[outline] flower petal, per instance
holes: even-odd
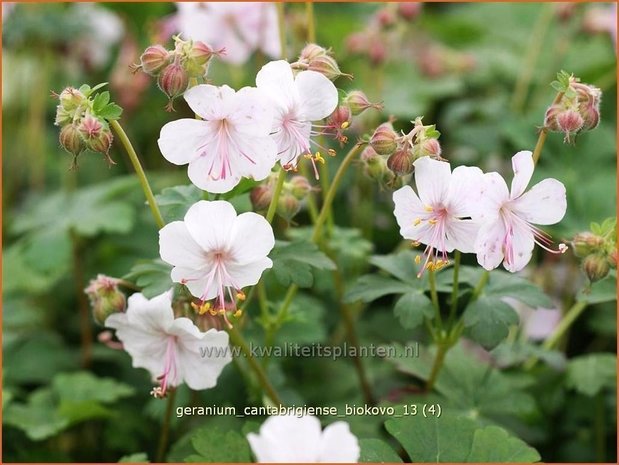
[[[511,231],[508,231],[508,236],[506,241],[505,260],[503,264],[506,269],[511,272],[516,272],[522,270],[529,262],[532,256],[532,252],[534,248],[534,237],[533,233],[525,223],[519,221],[511,223]]]
[[[159,248],[161,259],[172,265],[193,269],[201,269],[206,263],[203,257],[204,252],[202,248],[192,237],[185,223],[181,221],[175,221],[164,226],[159,232]]]
[[[415,225],[417,219],[426,216],[427,212],[424,210],[420,200],[411,187],[407,185],[399,189],[393,193],[393,199],[395,206],[394,213],[397,222],[400,227],[400,234],[406,239],[415,240],[419,240],[419,232],[421,227],[426,227],[426,223]]]
[[[322,433],[322,438],[320,444],[320,450],[318,458],[318,462],[347,463],[357,463],[360,455],[360,448],[358,440],[350,431],[348,423],[341,421],[337,421],[327,426]]]
[[[158,141],[158,145],[163,156],[170,162],[177,165],[187,164],[199,156],[201,146],[211,138],[209,125],[203,121],[192,119],[181,119],[167,123],[162,127]]]
[[[504,257],[503,250],[503,245],[505,238],[506,231],[503,221],[499,219],[495,221],[483,224],[479,230],[475,243],[475,250],[478,262],[485,270],[492,270],[499,266]]]
[[[281,109],[285,109],[294,106],[295,101],[297,100],[296,89],[294,85],[294,78],[292,70],[289,63],[284,60],[272,61],[263,66],[256,76],[256,86],[274,100]]]
[[[258,89],[249,87],[244,87],[237,92],[235,96],[236,107],[228,117],[227,119],[233,126],[234,132],[260,137],[269,135],[273,124],[274,110],[266,95]]]
[[[257,284],[262,274],[266,269],[270,269],[273,264],[271,259],[267,258],[263,258],[254,262],[243,264],[235,264],[237,263],[226,264],[226,270],[229,274],[233,282],[225,284],[240,288]]]
[[[483,193],[483,173],[480,169],[476,167],[458,166],[453,170],[445,204],[448,210],[450,215],[461,218],[473,216],[474,211],[474,207],[480,200]]]
[[[203,84],[192,87],[184,93],[184,98],[190,107],[194,112],[205,120],[216,120],[225,118],[235,109],[235,103],[234,99],[235,91],[230,87],[225,85],[219,87],[207,84]]]
[[[295,85],[298,92],[302,120],[307,121],[316,121],[327,117],[334,111],[338,103],[338,93],[336,88],[332,82],[322,74],[314,71],[302,71],[295,77]]]
[[[509,193],[506,182],[501,175],[495,172],[484,174],[482,181],[482,189],[479,197],[477,201],[473,202],[469,205],[471,216],[474,220],[483,223],[495,221],[502,206],[509,201]]]
[[[235,147],[238,159],[233,165],[242,176],[259,181],[264,179],[269,176],[273,167],[276,163],[278,159],[278,150],[276,142],[272,137],[266,135],[263,137],[248,137],[236,140]]]
[[[436,206],[444,202],[447,195],[451,177],[451,171],[449,163],[435,160],[428,157],[422,157],[414,162],[415,170],[415,180],[419,197],[424,206]]]
[[[241,180],[241,174],[235,168],[235,159],[229,159],[231,165],[227,165],[225,177],[214,177],[209,174],[213,168],[217,171],[217,167],[214,168],[214,161],[212,157],[217,156],[211,152],[211,156],[202,156],[190,162],[188,166],[188,176],[191,182],[196,186],[201,189],[211,193],[226,193],[233,189]]]
[[[512,180],[510,198],[515,199],[522,195],[530,181],[534,170],[534,164],[531,151],[521,151],[512,156],[512,167],[514,172],[514,176]]]
[[[235,210],[231,203],[224,201],[206,201],[202,200],[192,205],[187,212],[184,218],[185,224],[192,238],[204,249],[204,253],[227,250],[231,233],[233,229],[237,215]]]
[[[512,211],[527,222],[542,225],[549,225],[558,223],[564,217],[567,208],[566,191],[565,186],[559,181],[550,177],[533,186],[528,192],[512,202]]]
[[[479,223],[477,223],[471,220],[454,220],[447,222],[445,227],[446,243],[446,251],[450,252],[456,249],[463,253],[471,253],[475,252],[475,243],[480,227]]]
[[[236,218],[233,228],[230,234],[230,241],[232,245],[231,252],[236,263],[241,264],[251,263],[264,258],[270,253],[274,246],[275,242],[273,230],[271,226],[266,219],[262,216],[252,212],[248,212],[240,215]]]

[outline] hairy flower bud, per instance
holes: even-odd
[[[370,140],[370,144],[377,154],[382,155],[391,155],[397,148],[397,144],[396,140],[398,136],[390,122],[386,122],[378,126]]]
[[[72,87],[67,87],[58,96],[60,104],[65,110],[75,110],[78,106],[82,104],[86,97],[84,95],[81,91]]]
[[[61,129],[59,136],[59,141],[62,147],[68,152],[76,156],[80,154],[85,148],[82,138],[78,129],[74,124],[68,124]]]
[[[433,138],[423,140],[419,145],[419,156],[428,156],[439,159],[442,151],[440,144],[438,140]]]
[[[319,57],[323,56],[327,56],[329,55],[328,51],[324,48],[314,43],[308,43],[302,50],[299,57],[299,61],[309,62]]]
[[[92,115],[88,114],[83,118],[78,127],[78,131],[86,142],[99,137],[103,128],[103,125],[100,120]]]
[[[349,107],[351,112],[354,117],[362,113],[366,110],[370,108],[382,109],[382,105],[380,104],[371,103],[363,92],[359,90],[354,90],[349,92],[344,100],[345,104]]]
[[[407,148],[402,148],[397,150],[391,155],[389,157],[387,161],[387,165],[389,169],[399,176],[410,174],[414,171],[414,156]]]
[[[339,129],[346,129],[349,127],[352,120],[352,113],[350,108],[346,105],[339,105],[329,117],[329,122],[334,128]]]
[[[305,199],[312,190],[312,186],[309,182],[308,179],[300,175],[296,175],[291,178],[290,182],[290,191],[295,198],[300,201]]]
[[[559,128],[559,130],[565,134],[565,141],[568,142],[571,140],[571,136],[576,134],[579,130],[580,131],[584,124],[584,120],[579,112],[571,109],[567,109],[559,113],[556,118],[557,125]]]
[[[601,250],[605,244],[604,238],[601,237],[590,232],[583,232],[574,236],[572,240],[572,247],[576,256],[582,258]]]
[[[290,192],[282,192],[278,200],[277,209],[277,213],[286,220],[289,221],[300,211],[301,207],[301,202]]]
[[[257,186],[252,189],[250,193],[250,200],[255,211],[259,211],[266,210],[269,206],[272,200],[273,196],[273,187],[271,183],[267,182]]]
[[[386,28],[393,26],[396,22],[396,16],[393,10],[389,7],[384,7],[379,10],[375,13],[375,17],[377,21],[381,26]]]
[[[205,43],[201,41],[194,41],[188,55],[189,58],[196,61],[199,65],[206,65],[210,60],[214,56],[224,52],[223,51],[215,52],[210,46]]]
[[[591,254],[584,259],[583,264],[583,268],[588,277],[591,282],[594,282],[602,279],[607,276],[610,270],[610,264],[608,260],[604,255],[598,254]]]
[[[404,3],[399,3],[397,11],[400,16],[407,21],[411,21],[415,19],[419,14],[422,8],[423,3],[419,2],[406,2]]]
[[[140,58],[140,65],[142,70],[146,73],[152,76],[157,76],[162,69],[170,63],[171,54],[162,45],[154,45],[146,48]]]
[[[73,122],[74,114],[76,112],[67,110],[61,105],[58,105],[57,108],[54,124],[58,126],[62,127]]]
[[[367,146],[361,153],[360,157],[363,167],[363,171],[366,176],[382,185],[390,184],[395,178],[395,175],[387,166],[386,158],[378,154],[371,146]]]
[[[600,116],[599,107],[592,104],[581,105],[579,113],[583,119],[583,123],[582,130],[585,131],[591,130],[597,127],[600,120]]]
[[[110,129],[106,127],[103,127],[98,136],[88,139],[86,142],[87,147],[92,151],[101,153],[107,156],[111,147],[113,140],[113,135]],[[108,156],[108,162],[111,164],[115,164]]]
[[[331,56],[324,54],[326,55],[320,55],[310,60],[309,61],[307,69],[318,72],[322,74],[332,81],[336,79],[341,76],[345,76],[350,77],[350,75],[345,74],[341,72],[337,63],[335,59]]]
[[[126,307],[126,297],[118,288],[119,280],[101,274],[95,279],[90,281],[89,285],[84,291],[88,296],[92,305],[93,317],[96,323],[100,325],[104,325],[106,318],[115,313],[125,312]]]
[[[188,86],[189,82],[189,77],[187,72],[179,63],[175,62],[165,67],[158,78],[158,86],[166,95],[170,100],[166,110],[171,111],[173,110],[173,100],[177,97],[184,93]]]

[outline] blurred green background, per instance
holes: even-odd
[[[123,277],[138,260],[158,257],[156,230],[126,156],[115,143],[111,155],[117,164],[109,168],[98,153],[81,154],[78,171],[69,171],[71,156],[60,149],[54,118],[56,104],[49,91],[61,91],[65,86],[108,82],[113,99],[125,109],[121,120],[157,190],[187,182],[185,170],[165,162],[157,147],[158,130],[168,121],[193,115],[180,100],[173,115],[162,111],[167,100],[148,77],[128,71],[143,49],[164,37],[163,24],[177,9],[170,3],[55,4],[3,4],[3,196],[3,393],[4,421],[3,448],[5,461],[115,461],[131,452],[152,452],[164,404],[148,399],[148,375],[132,368],[126,355],[95,342],[90,370],[80,371],[80,324],[87,324],[95,335],[102,330],[80,319],[78,309],[88,305],[81,290],[97,273]],[[613,15],[610,4],[520,4],[514,3],[426,4],[415,18],[377,32],[375,15],[382,4],[315,4],[317,43],[332,48],[343,72],[354,74],[354,80],[338,79],[339,88],[364,90],[371,100],[384,102],[384,112],[367,112],[353,128],[352,141],[393,115],[398,129],[410,130],[410,121],[418,115],[441,131],[442,155],[454,164],[473,164],[511,176],[511,156],[518,150],[533,149],[546,109],[556,93],[549,85],[562,68],[603,90],[600,127],[579,136],[575,145],[564,144],[562,134],[550,134],[532,182],[552,176],[567,185],[569,211],[561,223],[547,229],[558,240],[565,239],[616,212],[616,54],[614,39],[593,14]],[[349,173],[335,205],[337,225],[358,229],[365,240],[359,248],[362,260],[370,252],[389,253],[401,242],[392,213],[391,192],[363,177],[359,169]],[[532,434],[523,433],[541,453],[544,461],[596,461],[585,411],[575,410],[539,420]],[[589,317],[569,342],[576,354],[597,343],[598,349],[614,351],[616,319],[613,305],[593,307]],[[540,283],[560,297],[582,283],[575,258],[567,253],[558,264],[553,258],[539,255]],[[209,77],[215,84],[251,85],[265,57],[254,55],[246,65],[235,67],[219,62],[213,62]],[[186,403],[192,394],[204,403],[245,404],[247,394],[230,366],[217,388],[198,395],[182,392]],[[289,59],[297,55],[306,41],[305,10],[303,4],[286,5]],[[382,316],[372,316],[361,328],[370,339],[377,323],[396,324],[388,308]],[[323,404],[350,397],[354,379],[324,397]],[[401,330],[377,340],[407,340]],[[190,429],[191,423],[178,425],[177,438]],[[374,46],[358,51],[359,37]],[[362,434],[371,427],[353,424],[353,431]],[[326,306],[307,295],[308,305]],[[612,438],[615,425],[610,423],[605,434]],[[307,225],[305,212],[294,220]],[[329,160],[333,174],[340,159]],[[329,326],[333,318],[318,312]],[[608,448],[607,461],[614,457],[614,448]],[[280,366],[276,375],[286,378]],[[375,368],[376,377],[386,369]]]

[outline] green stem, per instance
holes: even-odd
[[[484,271],[477,284],[473,290],[471,297],[471,302],[475,301],[480,295],[482,291],[487,283],[489,279],[490,275],[489,271],[485,270]]]
[[[439,329],[442,329],[443,325],[442,320],[438,298],[436,283],[436,278],[434,270],[428,270],[428,274],[430,289],[431,300],[435,311],[436,319]]]
[[[266,218],[269,223],[272,223],[274,217],[277,209],[277,205],[280,197],[285,180],[286,176],[286,171],[281,167],[279,173],[277,180],[275,190],[267,211]]]
[[[548,131],[546,127],[543,127],[540,131],[536,145],[532,156],[534,164],[537,164],[547,137]],[[557,103],[562,99],[564,94],[563,92],[559,92],[555,97],[552,104],[553,105]]]
[[[276,406],[283,405],[282,401],[270,382],[263,368],[253,356],[249,347],[245,340],[235,327],[232,327],[227,329],[231,342],[240,348],[247,360],[250,366],[254,371],[263,390]]]
[[[140,182],[143,191],[145,195],[153,216],[158,227],[160,230],[165,225],[165,221],[164,221],[147,178],[139,159],[128,137],[120,124],[116,120],[110,121],[110,125],[116,133],[120,141],[128,155]]]
[[[438,344],[437,348],[437,352],[431,371],[430,376],[427,381],[426,386],[426,391],[431,391],[434,386],[444,362],[446,353],[449,349],[449,345],[444,342]]]
[[[172,413],[174,409],[174,403],[176,394],[176,390],[169,390],[169,395],[167,399],[166,411],[165,412],[161,431],[159,440],[159,444],[156,458],[156,462],[160,463],[164,461],[166,451],[169,438],[170,425]]]
[[[454,256],[454,267],[453,284],[451,300],[451,305],[448,323],[451,326],[453,323],[457,311],[459,291],[459,271],[461,259],[461,252],[458,250],[456,250]]]
[[[286,34],[285,15],[284,2],[276,2],[277,13],[279,34],[281,49],[281,58],[285,60],[287,55],[286,52]]]
[[[312,1],[305,1],[306,9],[307,33],[307,39],[310,44],[316,42],[315,31],[314,6]]]

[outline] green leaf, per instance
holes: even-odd
[[[122,278],[134,282],[138,287],[142,288],[142,292],[146,298],[152,298],[163,293],[170,289],[173,285],[170,275],[172,268],[171,266],[159,259],[152,259],[154,260],[144,261],[133,266],[130,272]]]
[[[404,328],[409,329],[413,329],[422,324],[425,318],[431,319],[433,316],[433,306],[431,300],[421,291],[413,291],[405,294],[397,301],[394,307],[394,313]]]
[[[463,321],[472,339],[479,343],[485,348],[490,349],[498,345],[501,341],[507,337],[511,325],[518,324],[519,318],[514,309],[497,297],[491,297],[483,296],[468,305],[463,315]]]
[[[155,196],[157,202],[166,221],[170,222],[183,219],[186,213],[191,206],[202,199],[202,191],[192,184],[184,186],[176,186],[163,189],[161,193]]]
[[[3,415],[3,422],[20,429],[33,441],[39,441],[55,435],[69,426],[69,420],[57,412],[54,400],[54,394],[50,388],[42,388],[30,394],[27,404],[15,403],[10,404]]]
[[[490,275],[489,281],[485,289],[483,290],[482,295],[497,297],[511,297],[524,303],[533,308],[549,308],[553,305],[552,301],[538,286],[527,280],[510,273],[499,271],[493,271]]]
[[[377,439],[359,439],[360,453],[359,463],[402,463],[402,459],[397,454],[388,444],[381,440]]]
[[[425,418],[421,414],[399,418],[393,418],[386,421],[385,425],[388,432],[397,439],[404,448],[413,462],[451,462],[455,463],[476,462],[534,462],[540,460],[540,456],[536,451],[521,440],[511,435],[501,428],[496,426],[480,427],[473,419],[463,416],[445,412],[440,417],[432,416]],[[484,457],[484,448],[490,448],[488,455]]]
[[[106,91],[96,95],[93,101],[93,110],[95,114],[95,115],[99,115],[99,112],[109,103],[110,99],[110,92]]]
[[[616,272],[612,272],[605,278],[590,285],[590,288],[578,294],[577,300],[586,302],[589,304],[596,304],[616,301],[617,297],[616,278]]]
[[[121,463],[150,463],[150,462],[146,453],[144,452],[138,452],[140,453],[136,453],[128,455],[123,456],[118,462]]]
[[[117,381],[111,378],[100,378],[88,372],[76,372],[74,373],[62,373],[57,375],[54,379],[52,384],[54,391],[58,393],[60,399],[75,402],[94,400],[103,403],[111,403],[134,394],[134,390],[131,386]]]
[[[615,354],[605,353],[600,353],[576,357],[570,360],[568,364],[567,371],[566,385],[587,396],[594,396],[604,388],[615,388],[616,384],[616,370],[617,358]]]
[[[402,294],[411,291],[411,287],[407,284],[382,275],[374,274],[360,277],[345,294],[343,300],[348,303],[356,302],[360,300],[364,302],[370,302],[389,294]]]
[[[287,319],[276,335],[276,344],[297,344],[301,345],[314,343],[325,340],[327,336],[327,331],[324,319],[326,309],[322,301],[309,295],[299,293],[290,306],[290,311]],[[280,308],[279,304],[276,309]]]
[[[313,283],[313,279],[312,268],[323,270],[331,270],[335,269],[335,264],[322,252],[318,248],[315,244],[300,241],[294,242],[276,241],[275,247],[271,253],[270,256],[273,261],[273,270],[277,279],[282,285],[287,286],[291,283],[294,283],[301,287],[310,287]]]
[[[395,254],[371,257],[370,262],[372,264],[392,275],[402,281],[417,284],[421,281],[417,276],[421,266],[415,264],[415,258],[420,255],[420,254],[407,250]]]
[[[108,82],[103,82],[101,83],[100,83],[91,88],[89,86],[85,85],[88,89],[86,92],[82,92],[88,97],[98,90],[106,86],[107,86]],[[82,89],[81,87],[80,90]]]
[[[251,461],[249,445],[247,440],[234,431],[223,432],[218,428],[205,427],[198,430],[191,438],[191,442],[197,453],[186,458],[184,462],[221,462],[246,463]]]
[[[123,110],[120,106],[114,103],[109,103],[98,112],[96,115],[107,120],[118,120],[122,114]]]

